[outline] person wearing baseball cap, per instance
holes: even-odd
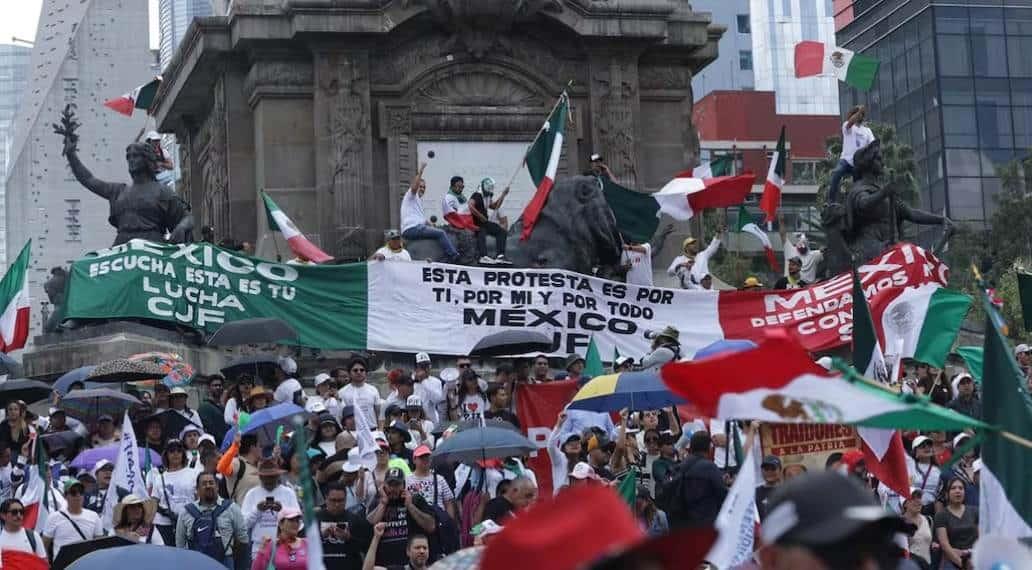
[[[956,395],[947,405],[948,408],[972,418],[980,420],[982,417],[982,404],[976,392],[976,388],[972,376],[967,373],[961,373],[953,380],[954,391]]]
[[[413,449],[422,445],[427,445],[432,449],[435,445],[435,439],[433,434],[434,424],[425,418],[425,409],[424,402],[420,396],[416,395],[411,395],[406,399],[403,419],[408,427],[413,440],[408,445]]]
[[[763,282],[758,278],[754,276],[749,276],[744,281],[742,289],[745,290],[758,290],[763,288]]]
[[[432,450],[426,445],[420,445],[413,452],[414,471],[406,477],[406,487],[409,493],[421,495],[429,504],[434,504],[447,512],[454,522],[459,520],[455,496],[445,478],[431,469],[431,460]]]
[[[918,487],[922,492],[922,502],[925,507],[927,514],[931,514],[941,482],[941,472],[935,461],[935,455],[932,438],[924,435],[919,435],[912,440],[911,448],[914,461],[907,463],[911,487]]]
[[[771,455],[766,455],[761,463],[761,472],[764,483],[756,488],[755,497],[755,502],[760,520],[762,522],[767,512],[768,503],[770,496],[781,483],[782,467],[781,461],[777,456]]]
[[[829,471],[796,477],[776,490],[770,498],[766,517],[762,524],[760,535],[763,545],[757,553],[763,570],[859,570],[894,569],[902,553],[893,540],[895,533],[902,528],[900,519],[878,503],[870,491],[857,480]]]
[[[431,358],[428,353],[422,352],[415,355],[415,365],[412,376],[414,384],[413,389],[413,394],[418,396],[423,400],[424,414],[424,419],[429,420],[434,426],[440,421],[443,413],[446,420],[448,406],[444,384],[441,379],[431,374]]]
[[[170,408],[180,414],[192,423],[198,426],[204,425],[197,411],[188,407],[188,393],[183,387],[178,386],[171,389],[169,393],[169,404]]]
[[[368,261],[412,261],[411,255],[403,246],[402,236],[400,232],[392,229],[386,232],[386,241],[385,245],[376,250],[370,257]]]
[[[98,417],[96,430],[91,438],[92,447],[103,447],[115,444],[119,441],[121,437],[120,430],[116,429],[112,415],[104,414]]]
[[[102,459],[96,463],[88,473],[92,477],[96,484],[94,490],[87,495],[85,499],[85,508],[99,514],[103,512],[105,499],[109,488],[114,468],[114,464],[107,460]]]
[[[614,362],[614,373],[628,372],[633,370],[634,364],[634,359],[629,356],[621,355],[616,358]]]
[[[307,410],[315,403],[319,403],[323,405],[325,410],[340,422],[341,416],[341,404],[337,396],[332,377],[327,373],[323,372],[316,375],[314,379],[314,384],[317,394],[307,397],[305,406]]]
[[[406,474],[399,468],[392,467],[386,470],[378,504],[368,515],[368,520],[373,526],[381,540],[374,538],[369,553],[377,566],[388,567],[407,564],[409,560],[407,549],[410,539],[419,535],[431,535],[436,529],[436,521],[433,510],[420,493],[413,493],[406,490]],[[382,536],[385,521],[390,521],[390,536]]]

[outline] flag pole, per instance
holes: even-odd
[[[519,173],[523,168],[530,150],[535,145],[543,130],[539,128],[534,138],[527,147],[523,157],[513,173],[506,187],[510,187]],[[568,98],[567,90],[574,84],[572,78],[566,85],[551,110],[546,116],[546,122],[549,120],[563,100]]]

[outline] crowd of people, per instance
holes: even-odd
[[[587,382],[584,357],[570,355],[557,373],[547,355],[501,362],[491,373],[475,370],[471,358],[459,358],[449,373],[435,372],[430,355],[419,352],[408,369],[390,370],[384,390],[369,382],[370,362],[356,355],[344,366],[314,375],[314,390],[303,390],[296,361],[283,356],[268,378],[199,376],[194,383],[206,393],[195,410],[186,390],[158,384],[139,392],[144,405],[129,411],[141,447],[160,455],[160,466],[143,465],[147,499],[112,486],[113,462],[102,459],[86,467],[73,459],[86,448],[102,448],[119,443],[121,418],[102,416],[87,426],[54,406],[48,416],[34,417],[23,402],[9,402],[0,429],[0,548],[33,552],[52,561],[66,545],[110,534],[141,543],[173,545],[201,552],[234,569],[304,568],[311,540],[319,540],[327,568],[421,568],[462,547],[486,542],[538,500],[538,477],[524,455],[465,464],[434,461],[435,446],[462,428],[497,423],[519,429],[523,423],[511,395],[522,386],[560,381]],[[758,424],[693,418],[671,407],[663,410],[623,410],[618,416],[568,409],[559,415],[547,440],[553,495],[576,486],[618,486],[633,471],[637,485],[632,510],[644,532],[657,537],[685,526],[712,526],[743,461],[742,443],[757,437]],[[966,445],[972,434],[936,432],[906,434],[911,492],[903,497],[869,475],[860,450],[828,456],[825,470],[851,478],[864,489],[870,501],[903,522],[895,541],[919,568],[964,568],[977,536],[979,465],[977,446]],[[969,372],[940,370],[914,362],[901,388],[978,419],[982,413],[976,385]],[[255,434],[231,430],[242,417],[285,402],[304,406],[308,448],[295,449],[296,437],[263,443]],[[772,516],[782,486],[814,469],[770,455],[762,459],[762,480],[755,497],[761,522]],[[37,457],[40,437],[49,453],[51,512],[43,523],[26,528],[28,473]],[[682,356],[676,328],[668,327],[652,334],[652,351],[638,361],[625,357],[614,363],[614,372],[657,368]],[[303,461],[311,471],[319,528],[302,527]],[[364,435],[375,443],[375,461],[363,462],[359,447]],[[1015,355],[1026,372],[1032,362],[1032,350],[1021,344]],[[834,561],[835,550],[820,548],[816,555]],[[169,412],[182,418],[170,433]],[[78,441],[74,446],[49,445],[49,441]],[[82,437],[52,439],[65,431]]]

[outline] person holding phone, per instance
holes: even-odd
[[[335,481],[326,486],[325,505],[315,513],[319,522],[319,532],[322,539],[324,564],[326,568],[345,570],[360,570],[362,566],[362,555],[368,548],[372,534],[372,528],[363,516],[354,513],[346,508],[348,492],[342,483]]]
[[[245,496],[241,508],[246,526],[250,533],[251,550],[252,558],[256,556],[264,541],[276,537],[279,522],[278,515],[283,509],[300,509],[295,492],[289,487],[280,482],[284,471],[279,467],[278,448],[274,448],[274,456],[261,460],[258,465],[258,474],[260,485],[249,490]]]

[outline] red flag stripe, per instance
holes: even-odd
[[[530,236],[542,210],[547,200],[554,183],[552,178],[545,176],[542,180],[530,202],[526,207],[522,215],[523,226],[520,238],[521,242],[527,240]]]
[[[770,267],[775,273],[781,273],[781,268],[777,259],[777,256],[773,249],[769,248],[765,248],[765,252],[766,258]]]
[[[445,220],[452,226],[459,229],[474,231],[478,230],[471,214],[464,215],[457,212],[450,212],[444,216]]]
[[[688,200],[694,212],[698,212],[706,208],[732,207],[743,203],[751,191],[755,180],[755,175],[751,173],[746,173],[738,176],[723,176],[704,179],[705,189],[688,194]]]
[[[794,52],[795,77],[799,78],[820,75],[823,71],[825,47],[824,43],[813,41],[803,41],[796,44]]]
[[[765,184],[763,194],[760,203],[760,208],[766,215],[766,220],[771,221],[776,217],[776,213],[780,205],[781,199],[781,187],[769,180]]]
[[[861,439],[866,465],[869,472],[888,487],[905,498],[909,497],[910,484],[905,451],[900,432],[895,429],[888,449],[883,458],[878,458],[865,440]]]
[[[105,106],[121,114],[128,116],[132,116],[135,107],[132,99],[125,97],[119,97],[117,98],[108,100],[104,102],[104,106]]]
[[[13,339],[10,344],[6,344],[0,335],[0,351],[5,353],[25,347],[28,336],[30,316],[30,307],[20,307],[16,313],[16,319]]]

